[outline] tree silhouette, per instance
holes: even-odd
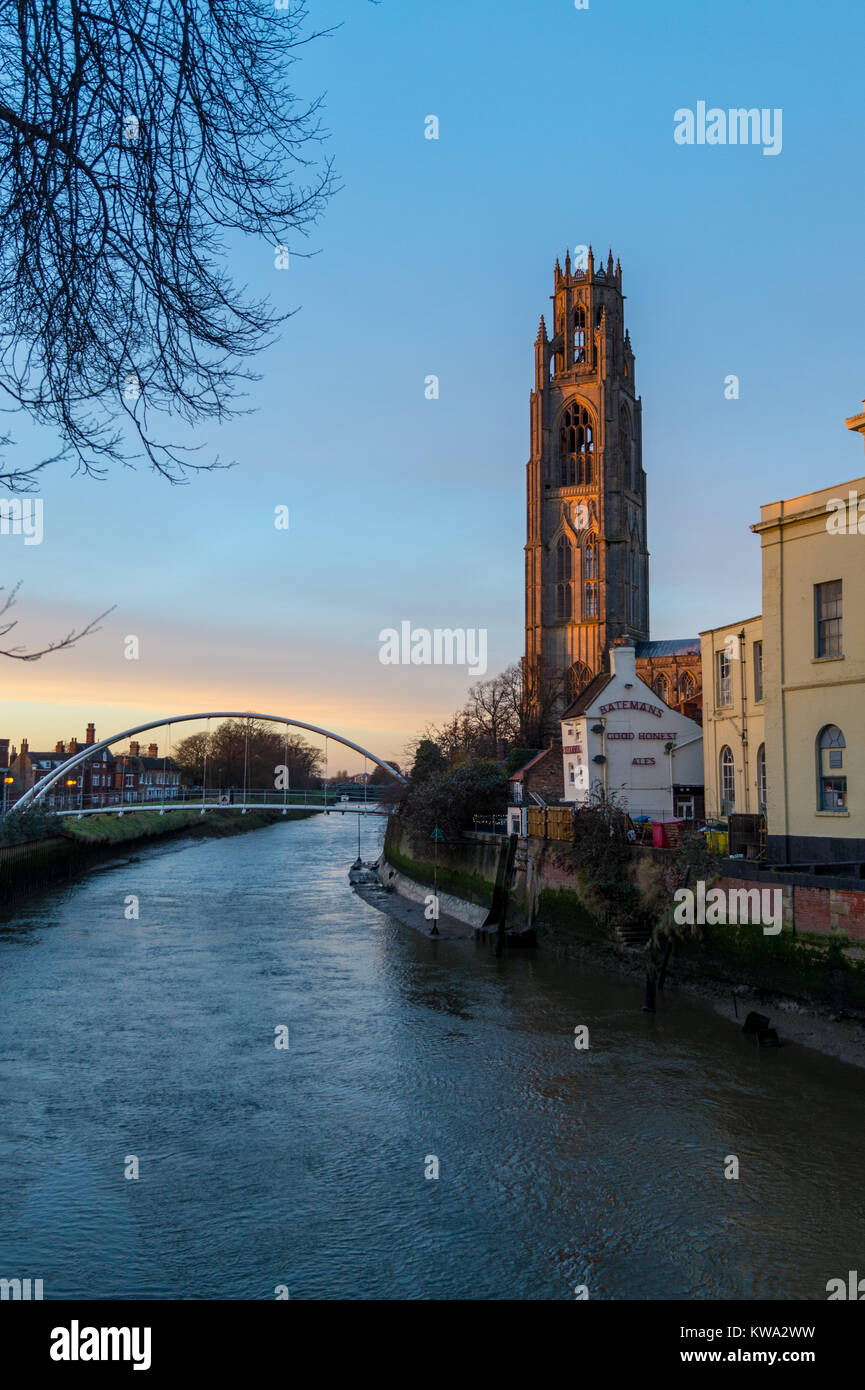
[[[288,80],[300,47],[319,35],[307,32],[302,2],[285,9],[252,0],[0,0],[0,405],[54,431],[58,451],[33,466],[0,465],[0,481],[13,491],[32,488],[35,474],[59,457],[73,460],[81,472],[102,476],[112,463],[143,457],[170,481],[183,481],[189,468],[218,466],[218,459],[196,464],[193,451],[175,442],[160,442],[151,431],[151,415],[169,413],[190,425],[234,416],[250,357],[267,343],[284,317],[234,284],[226,269],[226,239],[240,233],[260,238],[266,263],[309,229],[333,188],[331,165],[320,155],[319,101],[299,103]]]

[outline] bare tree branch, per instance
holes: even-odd
[[[288,83],[298,48],[321,35],[306,32],[304,3],[282,10],[254,0],[0,0],[0,400],[58,434],[63,456],[94,477],[142,455],[169,481],[183,481],[189,469],[222,465],[196,462],[192,448],[156,440],[149,421],[156,412],[193,424],[236,416],[242,384],[253,379],[247,361],[265,346],[284,317],[234,284],[227,272],[224,234],[259,237],[262,255],[272,264],[275,249],[308,232],[334,187],[330,162],[309,153],[323,138],[319,100],[301,104]],[[0,466],[0,481],[16,491],[28,488],[48,459],[31,467]]]
[[[7,649],[0,648],[0,657],[32,662],[38,660],[44,655],[74,646],[81,639],[100,630],[99,623],[114,610],[115,605],[96,617],[80,630],[72,629],[60,640],[51,642],[40,650],[28,652],[21,646],[12,647]],[[22,581],[18,581],[8,593],[5,600],[0,601],[0,620],[14,607]],[[4,623],[0,623],[0,640],[17,626],[18,619],[12,619]],[[6,591],[0,586],[0,595]]]

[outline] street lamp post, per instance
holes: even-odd
[[[7,805],[7,787],[14,783],[14,778],[10,776],[6,776],[3,780],[2,814],[5,818]]]

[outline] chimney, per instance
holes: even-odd
[[[140,744],[136,741],[131,741],[129,748],[129,756],[138,756],[140,752]]]
[[[10,739],[0,739],[0,769],[8,769],[9,765],[9,757]]]
[[[65,743],[62,741],[58,741],[55,747],[55,753],[58,755],[65,755],[66,751]]]
[[[158,757],[158,745],[152,742],[148,747],[148,756],[152,758]]]
[[[26,755],[29,751],[29,742],[26,738],[22,738],[20,751],[21,755]]]
[[[611,674],[627,682],[635,683],[637,679],[635,663],[636,659],[634,646],[630,643],[624,644],[618,645],[613,645],[610,650],[610,658]]]
[[[87,725],[86,737],[85,741],[86,745],[91,745],[96,742],[95,733],[95,726],[92,722]]]
[[[79,751],[79,746],[77,738],[73,737],[69,743],[68,751],[71,756]]]

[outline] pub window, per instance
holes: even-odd
[[[842,656],[842,580],[835,580],[814,585],[815,605],[815,657]]]
[[[720,755],[721,810],[721,815],[728,815],[733,813],[735,805],[735,771],[733,755],[729,746],[724,746]]]
[[[728,651],[721,651],[716,654],[716,702],[718,706],[728,706],[732,704],[732,671],[731,658]]]
[[[763,701],[763,644],[761,640],[753,644],[754,695],[755,701]]]
[[[765,816],[767,808],[767,794],[766,765],[765,744],[760,744],[757,755],[757,780],[758,800],[760,812]]]
[[[846,748],[845,740],[842,732],[836,725],[824,726],[818,737],[817,744],[818,770],[818,810],[826,812],[838,812],[847,810],[847,782],[844,757]]]

